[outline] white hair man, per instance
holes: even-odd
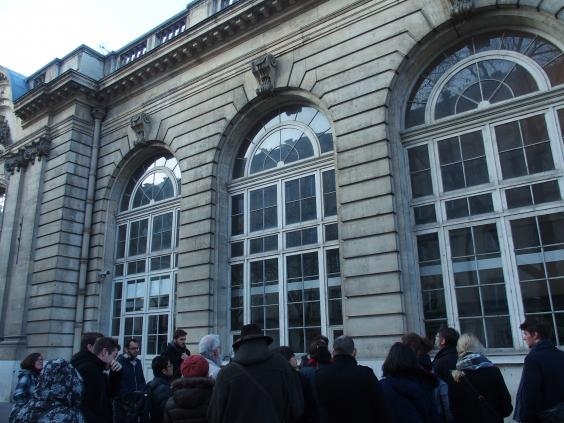
[[[221,346],[220,339],[219,335],[215,334],[208,334],[201,338],[199,345],[199,354],[203,356],[209,363],[209,367],[208,376],[215,380],[221,368]]]

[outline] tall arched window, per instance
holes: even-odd
[[[540,36],[516,31],[481,33],[460,42],[441,54],[421,76],[408,101],[402,138],[411,181],[411,216],[419,263],[419,275],[427,335],[432,336],[440,325],[448,324],[466,332],[476,333],[487,348],[516,348],[522,345],[517,327],[524,316],[537,315],[545,317],[552,323],[556,342],[564,346],[564,205],[562,194],[564,187],[564,99],[553,94],[564,82],[564,56],[561,49]]]
[[[162,154],[152,158],[139,167],[130,179],[122,196],[117,221],[111,335],[122,339],[129,337],[137,338],[142,349],[141,353],[146,357],[158,354],[171,335],[174,287],[176,282],[178,229],[180,184],[180,170],[177,162],[170,154]]]
[[[308,343],[317,335],[325,334],[331,337],[342,333],[341,281],[338,242],[335,177],[333,155],[333,139],[331,125],[325,116],[315,108],[303,105],[282,107],[263,117],[248,134],[238,152],[229,189],[231,199],[230,298],[230,331],[235,338],[242,324],[252,322],[259,323],[276,342],[289,345],[296,351],[306,351]]]

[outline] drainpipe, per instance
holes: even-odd
[[[94,121],[94,130],[91,151],[91,155],[88,179],[87,195],[83,231],[81,250],[79,274],[77,299],[74,330],[73,351],[79,351],[81,338],[83,329],[86,288],[90,241],[91,235],[95,189],[97,166],[101,134],[101,123],[105,115],[105,111],[100,108],[92,108],[92,114]]]

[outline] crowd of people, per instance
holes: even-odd
[[[525,360],[514,409],[502,372],[484,355],[484,348],[476,336],[445,327],[437,332],[434,343],[415,333],[407,333],[390,347],[382,366],[382,378],[378,379],[372,368],[359,364],[354,339],[344,335],[335,339],[331,349],[327,337],[319,336],[310,343],[307,355],[301,357],[301,365],[290,346],[270,347],[274,340],[255,324],[243,325],[240,336],[233,344],[234,356],[222,367],[220,337],[214,333],[204,336],[198,344],[199,354],[191,354],[186,347],[187,332],[177,329],[172,340],[152,362],[153,380],[146,382],[139,357],[140,345],[136,339],[126,339],[122,354],[118,355],[120,347],[114,339],[97,332],[83,334],[80,349],[69,362],[60,357],[44,362],[41,353],[33,353],[24,358],[13,398],[14,404],[9,423],[237,423],[270,422],[323,423],[349,422],[422,423],[500,423],[514,411],[513,420],[526,423],[564,421],[564,354],[550,340],[552,328],[545,320],[528,317],[520,327],[530,351]],[[435,345],[438,349],[432,359],[430,354]]]

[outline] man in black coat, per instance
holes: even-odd
[[[241,337],[232,345],[235,352],[232,362],[222,368],[218,374],[208,410],[208,423],[290,423],[295,421],[302,415],[304,408],[304,401],[298,374],[280,354],[270,351],[268,347],[274,340],[269,336],[265,336],[258,324],[248,324],[241,327]]]
[[[541,422],[540,413],[564,401],[564,353],[554,346],[550,340],[552,329],[550,324],[545,319],[529,317],[519,326],[523,333],[523,339],[531,350],[525,359],[522,375],[517,394],[514,420],[525,423],[532,423]]]
[[[451,383],[451,371],[456,369],[456,365],[458,357],[456,346],[460,335],[455,329],[448,327],[441,327],[437,333],[435,339],[436,345],[439,349],[433,360],[432,365],[433,371],[439,378],[448,383]]]
[[[171,384],[173,372],[173,367],[169,359],[163,356],[155,356],[152,361],[152,369],[154,376],[153,380],[147,383],[146,387],[146,391],[148,395],[148,408],[151,423],[162,423],[164,419],[163,415],[166,402],[172,394],[171,389]]]
[[[176,329],[173,335],[173,340],[167,344],[166,348],[162,351],[161,355],[165,356],[169,359],[173,366],[173,379],[181,378],[180,367],[183,360],[191,354],[186,346],[187,338],[187,332],[181,329]]]
[[[84,394],[81,406],[81,410],[87,423],[112,423],[112,400],[118,392],[121,378],[121,366],[115,360],[120,347],[114,339],[107,337],[103,337],[97,339],[92,348],[91,352],[88,351],[72,358],[71,363],[81,375],[84,383]],[[110,369],[109,376],[103,371]]]
[[[334,341],[333,348],[333,364],[320,368],[316,373],[314,384],[317,392],[322,415],[326,423],[334,423],[353,422],[357,423],[368,422],[391,422],[389,409],[385,402],[384,394],[376,376],[371,368],[357,364],[356,355],[353,339],[347,336],[341,336]]]

